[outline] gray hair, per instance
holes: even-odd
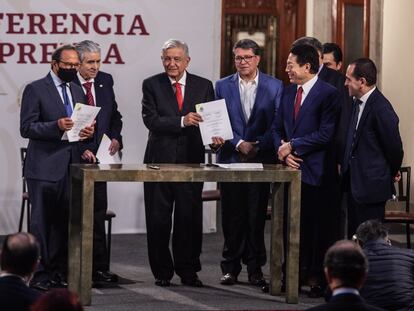
[[[184,50],[186,56],[189,57],[189,49],[187,44],[183,41],[175,39],[169,39],[164,43],[162,47],[162,51],[163,53],[167,50],[171,48],[180,48]]]
[[[101,53],[101,49],[98,43],[96,43],[90,40],[85,40],[75,44],[75,47],[79,55],[81,63],[82,62],[83,62],[85,53]]]

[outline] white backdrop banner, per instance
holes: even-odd
[[[17,231],[21,200],[22,184],[19,148],[27,146],[27,140],[21,138],[19,131],[20,94],[27,83],[45,76],[50,69],[51,54],[56,47],[64,43],[74,43],[88,39],[100,43],[102,50],[102,70],[112,74],[114,78],[116,98],[124,122],[123,133],[124,144],[123,163],[142,163],[148,133],[141,118],[142,81],[147,77],[163,71],[160,58],[161,46],[168,38],[176,38],[188,42],[191,59],[189,71],[214,81],[218,79],[220,62],[221,0],[182,0],[178,2],[170,0],[119,0],[115,1],[99,0],[1,0],[0,5],[0,139],[2,147],[0,151],[0,235]],[[114,232],[122,233],[145,232],[145,216],[143,202],[142,183],[110,183],[109,188],[109,208],[115,211],[117,216],[114,226]],[[214,203],[204,207],[204,232],[214,231],[216,227]],[[215,185],[205,185],[210,188]]]

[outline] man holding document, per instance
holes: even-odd
[[[66,287],[67,255],[69,192],[69,165],[80,161],[79,143],[77,141],[71,142],[62,138],[63,134],[74,127],[74,123],[71,118],[72,112],[77,103],[85,103],[85,97],[80,87],[71,81],[75,79],[79,63],[79,58],[75,48],[70,45],[63,45],[52,54],[51,71],[47,76],[27,85],[23,93],[20,116],[20,130],[22,137],[29,138],[26,158],[24,166],[24,176],[26,177],[31,205],[31,220],[30,231],[37,239],[41,247],[41,258],[39,266],[30,285],[45,290],[51,287]],[[92,137],[94,133],[94,128],[93,124],[84,128],[80,131],[78,141]]]
[[[122,117],[118,109],[113,88],[114,83],[111,75],[107,73],[100,71],[101,59],[101,53],[100,46],[93,41],[85,40],[75,45],[80,57],[80,65],[77,77],[74,82],[81,86],[86,96],[88,105],[101,108],[96,120],[96,132],[93,138],[81,144],[81,152],[83,161],[95,163],[97,154],[100,144],[105,145],[105,140],[110,140],[109,146],[102,151],[109,160],[114,156],[118,156],[118,152],[122,149],[122,138],[121,134],[122,126]],[[107,208],[107,187],[106,182],[96,182],[94,189],[94,225],[93,248],[93,280],[95,284],[110,282],[115,282],[119,279],[117,275],[109,271],[109,262],[107,253],[105,227],[105,219]]]
[[[165,72],[147,78],[143,83],[142,115],[145,126],[149,129],[148,141],[143,162],[148,164],[167,163],[204,163],[204,147],[198,126],[202,119],[196,111],[196,104],[208,102],[214,100],[214,91],[211,81],[191,74],[186,71],[190,58],[187,44],[181,41],[170,39],[162,47],[161,59]],[[144,193],[149,260],[156,286],[170,286],[170,282],[175,272],[180,278],[183,285],[198,287],[204,286],[196,274],[201,270],[200,258],[202,239],[202,204],[201,195],[203,183],[166,183],[146,182],[144,186]],[[172,243],[172,257],[169,248],[173,210],[174,216]]]
[[[272,149],[271,127],[275,112],[279,104],[283,87],[281,81],[263,73],[258,70],[260,59],[259,53],[260,49],[257,43],[248,39],[237,41],[233,48],[234,58],[237,73],[219,80],[216,84],[216,99],[225,99],[233,133],[233,138],[227,141],[218,151],[218,163],[237,163],[241,162],[260,163],[275,163],[277,159]],[[270,187],[269,183],[220,183],[221,195],[222,221],[224,240],[223,255],[224,259],[221,263],[222,275],[220,282],[225,285],[234,285],[242,268],[241,262],[247,265],[248,278],[249,284],[262,287],[266,285],[261,268],[266,263],[266,253],[264,239],[264,228]]]

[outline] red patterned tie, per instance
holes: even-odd
[[[92,82],[85,82],[83,85],[86,90],[86,94],[87,100],[88,105],[95,106],[94,98],[91,90],[92,84]]]
[[[183,102],[183,97],[182,93],[181,84],[179,83],[175,83],[176,93],[176,97],[178,105],[179,112],[180,111],[182,110]]]
[[[300,86],[297,91],[296,97],[294,105],[294,120],[296,120],[300,109],[301,105],[302,98],[303,88]]]

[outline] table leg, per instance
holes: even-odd
[[[300,230],[300,214],[301,192],[300,176],[293,178],[288,187],[288,194],[287,237],[287,243],[286,282],[286,303],[298,303],[299,256]]]
[[[83,181],[72,177],[71,202],[69,228],[69,242],[68,275],[68,289],[78,294],[83,305],[91,305],[92,267],[93,230],[93,210],[94,180],[85,177]]]
[[[271,228],[270,258],[270,295],[281,295],[282,262],[283,258],[283,215],[284,183],[273,183],[272,194],[272,205]]]

